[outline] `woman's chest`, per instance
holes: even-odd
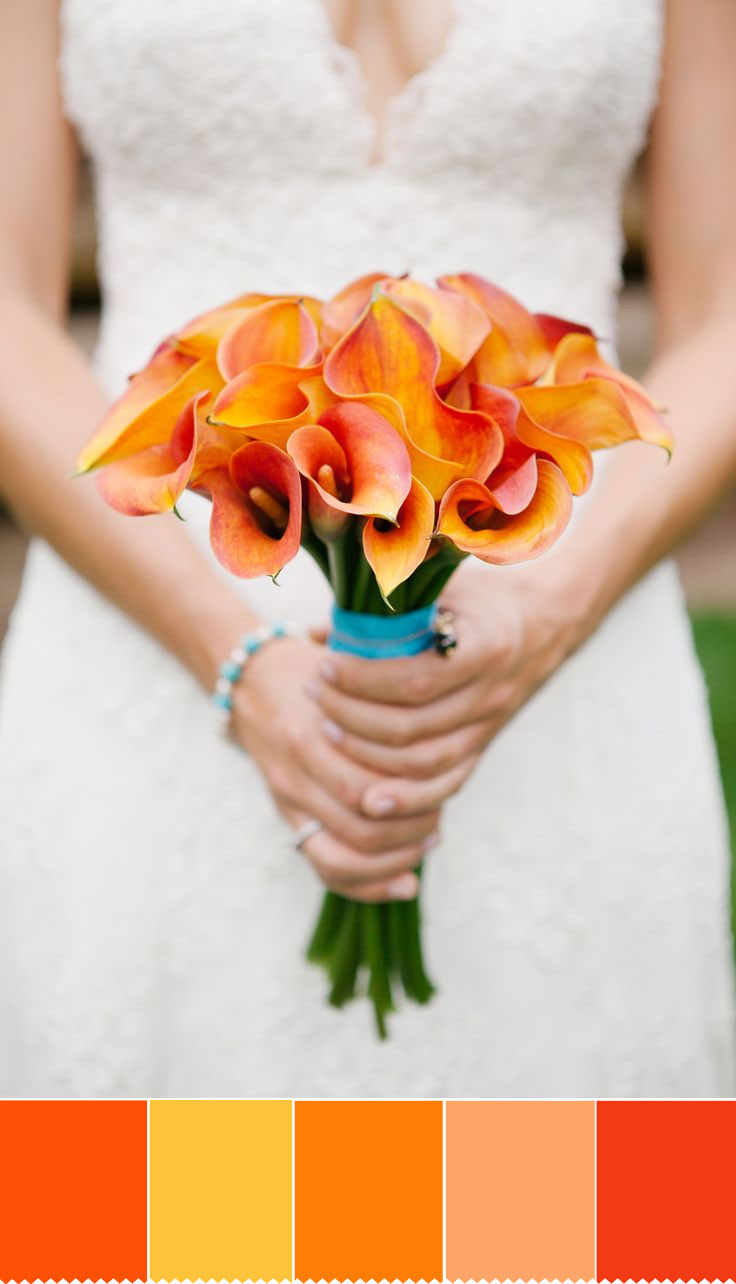
[[[363,59],[340,43],[339,11],[329,12],[323,0],[156,0],[63,0],[62,72],[67,107],[98,165],[123,167],[131,179],[155,182],[163,168],[193,184],[222,180],[233,166],[243,175],[265,166],[290,177],[354,172],[374,162],[376,115]],[[436,27],[430,46],[406,45],[403,63],[381,87],[386,109],[383,162],[405,172],[436,173],[449,182],[454,171],[477,170],[502,178],[504,170],[528,167],[546,181],[557,166],[595,169],[625,163],[641,137],[656,89],[660,43],[660,0],[456,0],[447,30]]]

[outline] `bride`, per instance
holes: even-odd
[[[0,212],[0,469],[2,498],[35,536],[4,652],[0,704],[0,1092],[6,1095],[715,1096],[734,1092],[734,1021],[726,830],[704,693],[671,552],[736,479],[736,173],[724,146],[736,130],[733,3],[645,0],[213,0],[5,0],[0,15],[0,144],[6,181]],[[235,746],[220,737],[209,696],[221,661],[246,630],[287,615],[320,628],[330,606],[318,572],[302,554],[274,585],[228,580],[208,554],[206,504],[191,495],[182,516],[131,523],[106,508],[90,482],[67,480],[76,452],[158,340],[197,312],[245,290],[328,294],[364,272],[481,272],[539,310],[577,318],[613,341],[619,280],[621,183],[652,118],[650,220],[658,351],[646,383],[668,412],[678,442],[671,466],[645,445],[599,460],[597,480],[558,547],[537,562],[509,569],[463,564],[445,595],[456,616],[458,655],[374,662],[332,653],[306,635],[263,645],[235,689]],[[380,1045],[365,1002],[335,1012],[302,953],[325,885],[364,900],[413,897],[417,856],[427,851],[424,908],[428,963],[440,993],[426,1009],[405,1005]],[[64,330],[77,141],[93,158],[99,217],[103,323],[91,370]],[[290,836],[309,817],[322,824],[297,853]]]

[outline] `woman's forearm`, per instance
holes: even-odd
[[[634,442],[621,446],[607,462],[606,473],[580,520],[558,547],[543,560],[547,582],[566,597],[574,620],[571,648],[589,634],[622,594],[662,558],[674,550],[718,504],[736,482],[736,315],[722,315],[655,359],[644,381],[656,401],[665,407],[677,442],[670,461],[655,447]]]
[[[176,519],[168,514],[142,521],[127,520],[104,505],[91,479],[68,480],[76,454],[105,412],[106,402],[78,348],[58,326],[27,298],[14,294],[1,300],[4,336],[0,370],[0,495],[25,528],[45,538],[75,569],[172,652],[208,688],[215,681],[217,661],[256,620],[234,591],[212,571]]]

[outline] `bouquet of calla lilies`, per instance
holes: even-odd
[[[343,631],[350,615],[392,618],[432,606],[458,563],[468,553],[497,566],[534,558],[553,545],[570,520],[573,497],[586,492],[593,478],[592,451],[637,438],[671,450],[672,438],[664,419],[641,385],[604,361],[589,327],[531,311],[481,276],[468,273],[440,277],[435,285],[374,272],[351,283],[332,298],[246,294],[199,316],[165,339],[111,410],[77,461],[77,472],[101,469],[97,485],[108,504],[128,516],[171,512],[186,487],[205,496],[212,504],[210,539],[216,559],[236,577],[276,576],[304,545],[332,583]],[[332,1002],[339,1006],[359,993],[369,994],[381,1035],[397,989],[423,1003],[434,993],[422,960],[418,903],[367,905],[328,892],[308,952],[330,974]]]

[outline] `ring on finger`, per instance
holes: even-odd
[[[317,819],[311,818],[305,821],[295,832],[292,839],[292,846],[296,851],[301,852],[305,843],[324,828],[323,823]]]

